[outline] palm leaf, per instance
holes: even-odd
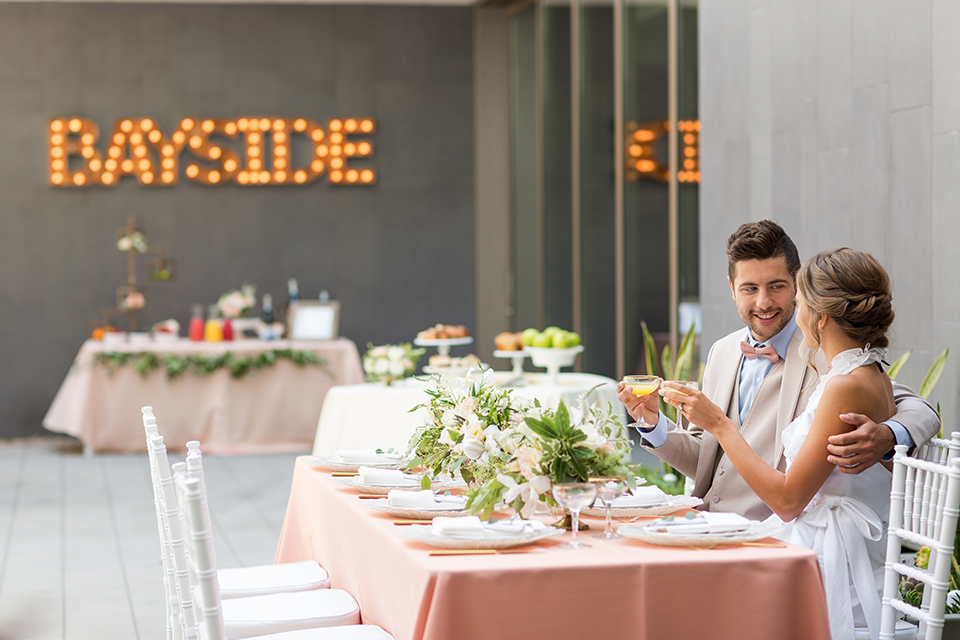
[[[665,379],[671,380],[675,379],[673,374],[674,370],[671,354],[670,344],[664,346],[661,356],[661,363],[663,375]]]
[[[949,348],[943,351],[937,358],[927,373],[922,383],[918,393],[922,398],[927,399],[932,392],[940,377],[944,368],[947,357],[949,352]]]
[[[888,374],[891,379],[895,380],[901,369],[912,353],[912,349],[906,352],[896,359],[889,369]]]
[[[676,380],[690,380],[690,373],[692,366],[695,337],[695,324],[691,324],[690,329],[684,337],[679,348],[679,355],[676,366]]]
[[[655,341],[644,321],[641,321],[641,325],[643,334],[645,358],[646,364],[646,371],[647,375],[657,375],[656,360],[656,346]]]

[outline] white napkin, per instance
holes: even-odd
[[[388,504],[392,507],[428,510],[459,510],[464,508],[466,504],[466,497],[451,495],[437,495],[429,490],[413,491],[391,490],[388,494]]]
[[[478,516],[468,516],[464,517],[435,517],[432,521],[432,529],[434,534],[443,537],[470,538],[480,538],[484,537],[484,528],[483,524]]]
[[[632,493],[628,493],[613,500],[612,504],[613,508],[636,508],[654,505],[663,503],[666,498],[666,494],[657,486],[652,485],[648,486],[640,486],[633,489]],[[605,507],[603,501],[598,499],[595,503],[597,507]]]
[[[691,519],[680,517],[676,518],[671,521],[658,520],[651,524],[656,530],[667,530],[671,533],[680,534],[716,534],[729,533],[747,530],[750,526],[760,524],[759,522],[750,520],[736,513],[718,512],[712,512],[706,511]]]
[[[357,450],[339,450],[335,451],[335,456],[338,461],[348,464],[381,464],[400,461],[404,457],[400,453],[379,453],[374,449],[359,449]]]
[[[358,470],[360,484],[369,485],[392,486],[398,486],[411,485],[415,484],[415,480],[407,477],[400,470],[390,469],[380,469],[360,466]]]

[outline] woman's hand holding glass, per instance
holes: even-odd
[[[729,423],[728,419],[718,406],[711,401],[701,392],[697,390],[696,383],[688,383],[673,381],[663,381],[660,386],[659,395],[667,403],[677,408],[679,414],[686,418],[689,423],[712,433],[724,423]]]
[[[639,375],[634,376],[625,376],[618,386],[618,399],[626,406],[628,413],[637,421],[627,426],[649,429],[656,425],[659,417],[659,397],[656,392],[663,381],[657,376]]]

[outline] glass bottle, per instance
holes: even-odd
[[[265,324],[271,324],[274,322],[274,318],[272,300],[272,296],[269,294],[264,294],[262,300],[261,321]]]
[[[192,315],[188,330],[189,339],[193,341],[202,341],[204,338],[204,328],[203,309],[201,304],[194,304],[192,307]]]
[[[209,305],[208,318],[206,322],[204,333],[204,339],[209,342],[218,342],[223,340],[223,333],[222,328],[218,319],[218,310],[216,305]]]

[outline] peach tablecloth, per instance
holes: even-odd
[[[824,590],[815,553],[795,546],[783,548],[739,547],[710,550],[656,547],[634,540],[587,540],[592,548],[581,552],[554,548],[570,534],[538,543],[531,553],[510,555],[429,557],[427,545],[398,538],[391,517],[367,508],[354,489],[336,484],[327,473],[300,460],[296,463],[291,495],[275,560],[282,562],[315,559],[328,571],[333,586],[349,591],[359,602],[363,621],[383,627],[400,640],[583,640],[589,638],[608,640],[719,640],[728,639],[826,640],[830,638]],[[588,519],[595,531],[602,529],[602,520]]]
[[[152,404],[168,448],[181,449],[188,440],[200,440],[205,453],[241,453],[310,450],[325,393],[334,385],[359,383],[364,377],[356,345],[346,338],[324,342],[243,340],[217,343],[194,342],[184,339],[175,342],[107,343],[89,340],[84,343],[42,423],[49,430],[74,435],[88,451],[145,451],[145,441],[139,407]],[[115,351],[147,351],[160,353],[217,355],[228,351],[242,356],[274,349],[310,350],[327,362],[323,367],[311,366],[299,367],[284,359],[236,381],[225,368],[200,377],[190,372],[170,381],[162,369],[143,378],[129,366],[119,368],[111,374],[94,360],[97,353]]]

